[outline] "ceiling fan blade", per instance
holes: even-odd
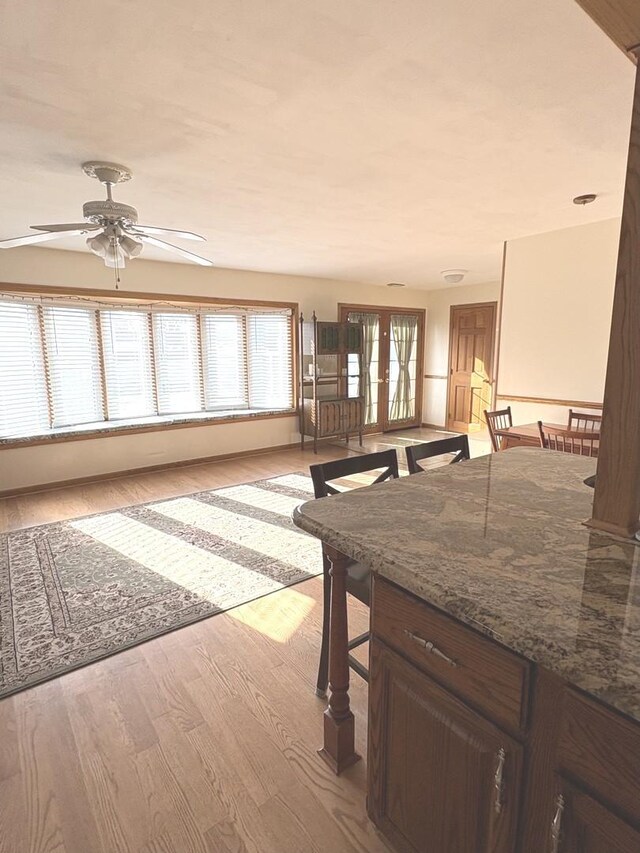
[[[142,231],[152,235],[164,234],[172,236],[175,238],[191,239],[192,240],[205,241],[206,238],[193,232],[153,226],[135,225],[134,228],[138,231]]]
[[[61,232],[75,230],[91,231],[96,230],[104,226],[99,224],[89,223],[72,223],[30,226],[32,229],[41,231],[54,232]]]
[[[212,261],[169,243],[154,237],[141,234],[135,234],[135,232],[127,232],[133,233],[141,240],[164,250],[176,253],[195,263],[205,266],[214,266]]]
[[[82,228],[64,232],[43,232],[4,240],[0,240],[0,249],[5,249],[48,241],[55,239],[82,234],[86,229]]]

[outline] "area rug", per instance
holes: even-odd
[[[310,478],[302,473],[289,475],[130,507],[73,520],[44,525],[0,536],[0,698],[157,636],[312,577],[322,571],[320,543],[295,527],[290,518],[295,505],[314,497]]]

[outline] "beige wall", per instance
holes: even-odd
[[[28,448],[0,449],[0,491],[46,483],[259,448],[284,445],[298,440],[297,419],[293,417],[234,424],[217,424],[131,435],[123,435]],[[191,265],[138,260],[130,263],[122,275],[121,290],[228,298],[261,299],[297,302],[307,317],[314,309],[321,319],[336,319],[338,302],[347,302],[423,308],[427,306],[427,292],[413,289],[397,289],[340,281],[235,270],[209,269]],[[0,253],[0,282],[114,289],[113,274],[97,258],[85,253],[38,248],[23,248]]]
[[[425,351],[425,373],[440,378],[425,379],[424,423],[439,426],[446,426],[447,382],[449,347],[450,310],[452,305],[499,301],[500,293],[500,282],[491,282],[484,284],[453,287],[440,290],[428,291],[426,344]]]
[[[564,424],[568,413],[568,406],[511,401],[507,395],[602,403],[603,395],[620,224],[619,218],[598,222],[510,241],[507,245],[504,284],[498,391],[499,405],[511,404],[515,421],[522,423],[540,419]]]

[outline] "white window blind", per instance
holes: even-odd
[[[249,399],[251,408],[273,410],[291,408],[293,404],[292,393],[292,340],[290,315],[281,313],[256,313],[248,315],[248,371]]]
[[[205,408],[211,411],[229,409],[240,409],[248,407],[246,332],[245,317],[237,314],[205,313],[201,317],[205,399]]]
[[[153,318],[154,344],[159,415],[202,411],[202,404],[200,386],[200,370],[198,344],[197,319],[196,314],[162,313],[154,313]]]
[[[156,415],[156,410],[153,386],[152,363],[150,341],[150,320],[148,314],[140,311],[114,310],[101,310],[101,326],[106,386],[106,395],[109,419],[128,419]]]
[[[105,421],[135,422],[142,419],[194,414],[292,410],[293,406],[292,381],[293,348],[291,311],[238,307],[217,309],[203,306],[192,308],[103,303],[68,297],[43,300],[0,293],[0,438],[28,437]]]
[[[0,435],[4,437],[20,437],[42,433],[50,427],[42,347],[37,309],[34,305],[0,303]]]
[[[95,311],[89,309],[47,306],[43,308],[46,350],[53,414],[53,426],[58,427],[104,420],[101,393],[101,383]]]

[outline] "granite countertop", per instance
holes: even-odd
[[[535,449],[519,448],[302,504],[293,514],[296,525],[426,601],[566,679],[571,684],[640,722],[640,546],[634,543],[590,530],[582,523],[590,517],[593,491],[581,482],[595,472],[595,460]]]

